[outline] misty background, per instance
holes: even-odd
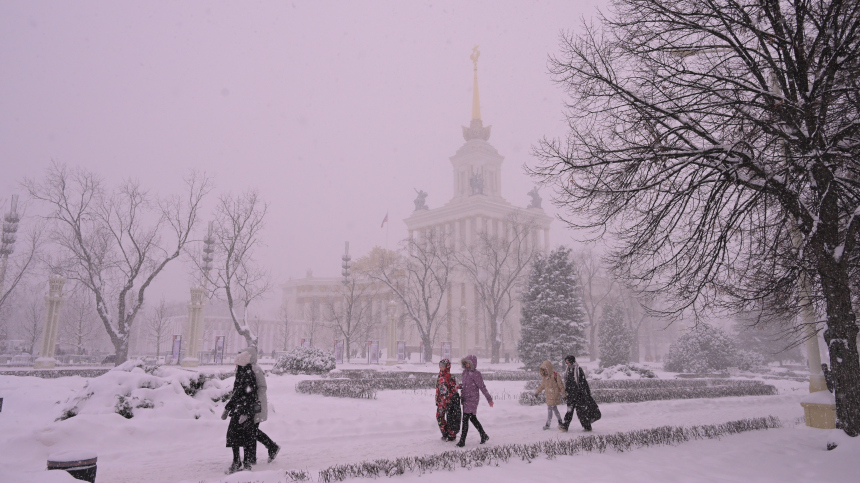
[[[130,176],[157,194],[181,193],[182,179],[192,168],[214,175],[215,189],[205,202],[204,211],[212,208],[218,194],[256,188],[270,205],[260,258],[270,267],[276,283],[303,276],[311,268],[316,276],[338,276],[344,241],[350,241],[352,254],[362,255],[376,245],[393,247],[408,234],[402,221],[413,211],[414,188],[427,191],[430,209],[446,203],[452,195],[450,157],[463,142],[460,126],[469,124],[472,92],[471,48],[480,44],[479,76],[483,122],[493,127],[490,142],[504,156],[502,194],[512,205],[525,206],[533,183],[521,169],[538,138],[563,134],[563,93],[547,75],[547,57],[557,50],[560,30],[575,28],[584,16],[591,16],[600,2],[376,2],[369,4],[354,2],[3,2],[0,6],[0,153],[3,166],[0,193],[6,211],[10,194],[25,195],[19,183],[26,177],[40,178],[52,161],[98,171],[111,186]],[[190,277],[188,262],[176,262],[158,278],[147,299],[186,300]],[[551,232],[552,245],[570,242],[571,234],[556,221]],[[261,305],[267,315],[278,306],[281,291],[275,289]],[[379,227],[388,212],[391,232]],[[555,215],[544,189],[544,209]]]

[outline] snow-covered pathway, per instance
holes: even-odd
[[[4,437],[0,444],[1,481],[29,481],[43,470],[48,453],[79,447],[92,448],[99,456],[98,480],[111,482],[220,481],[231,457],[223,443],[227,423],[214,414],[205,414],[199,420],[137,417],[127,420],[115,414],[83,415],[55,423],[59,406],[54,403],[83,386],[84,378],[49,380],[6,376],[0,378],[0,390],[6,398],[0,424]],[[342,399],[296,393],[293,386],[306,376],[269,376],[269,396],[273,410],[269,420],[260,427],[284,448],[275,463],[258,465],[253,473],[287,469],[307,469],[313,473],[331,465],[371,459],[418,455],[454,449],[453,444],[442,442],[436,425],[432,391],[380,391],[377,400]],[[790,422],[803,415],[799,403],[805,384],[779,381],[780,395],[602,405],[603,419],[594,425],[597,435],[667,425],[696,425],[773,415]],[[568,433],[541,430],[546,414],[545,406],[523,407],[515,397],[523,390],[524,382],[487,382],[489,390],[495,395],[508,394],[491,409],[483,401],[477,414],[491,437],[489,444],[529,443],[552,438],[574,438],[583,433],[578,428]],[[471,431],[466,448],[477,446],[478,435]]]

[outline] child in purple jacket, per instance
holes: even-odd
[[[462,422],[461,437],[457,445],[459,447],[464,447],[469,425],[470,420],[479,432],[481,439],[479,444],[484,444],[489,438],[476,417],[476,413],[480,398],[479,391],[483,393],[491,408],[494,404],[492,398],[487,390],[480,372],[476,370],[477,358],[473,355],[469,355],[462,359],[461,363],[463,368],[461,383],[458,387],[461,391],[461,397],[463,409]]]

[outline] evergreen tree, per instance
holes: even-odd
[[[630,360],[630,350],[632,342],[632,332],[625,322],[623,309],[615,303],[608,303],[603,307],[598,330],[600,354],[600,367],[607,367],[622,364],[628,364]]]
[[[536,370],[545,359],[559,365],[566,355],[578,355],[584,352],[586,344],[584,333],[586,324],[582,301],[582,292],[575,266],[570,257],[571,249],[561,246],[547,254],[538,254],[530,271],[522,299],[521,336],[516,348],[527,369]]]

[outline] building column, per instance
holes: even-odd
[[[205,290],[199,286],[190,288],[191,300],[188,306],[188,321],[186,331],[186,344],[185,355],[181,362],[181,367],[199,367],[199,362],[197,356],[199,349],[199,340],[201,336],[202,324],[202,313],[204,304],[203,299]]]
[[[549,228],[544,228],[543,232],[544,232],[543,238],[544,244],[544,251],[548,254],[550,249],[549,236]]]
[[[52,276],[49,280],[49,294],[45,296],[46,306],[46,319],[41,342],[39,357],[34,361],[34,369],[48,369],[56,367],[56,360],[54,359],[60,312],[63,300],[62,289],[66,279],[58,276]]]

